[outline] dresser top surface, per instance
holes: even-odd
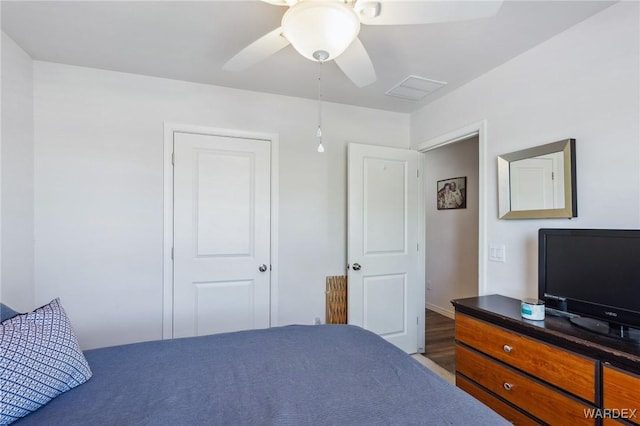
[[[640,372],[640,345],[604,336],[585,330],[570,323],[568,318],[551,315],[547,313],[544,320],[540,321],[528,320],[521,317],[521,300],[499,295],[483,296],[453,300],[452,303],[458,312],[464,313],[536,338],[573,350],[577,350],[586,354],[603,360],[626,365]]]

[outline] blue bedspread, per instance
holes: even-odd
[[[502,418],[460,390],[452,386],[376,335],[356,326],[292,326],[217,335],[140,343],[85,351],[94,376],[86,383],[60,396],[15,424],[20,425],[150,425],[368,425],[492,425],[507,424]]]

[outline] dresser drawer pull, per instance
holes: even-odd
[[[508,391],[510,391],[513,387],[513,385],[507,382],[506,381],[503,385],[504,389]]]
[[[512,347],[508,345],[504,345],[503,348],[503,350],[507,353],[512,353],[510,352],[514,349]]]

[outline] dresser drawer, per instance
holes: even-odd
[[[613,419],[608,418],[604,418],[602,424],[604,426],[623,426],[630,425],[633,423],[627,423]]]
[[[558,419],[562,419],[563,423],[574,425],[594,425],[596,420],[586,418],[585,414],[588,409],[593,408],[574,399],[548,386],[533,380],[488,358],[481,354],[457,344],[456,349],[456,368],[457,372],[469,378],[499,396],[548,424],[556,424]]]
[[[612,409],[621,410],[614,413],[617,415],[622,415],[626,420],[640,425],[640,377],[609,366],[603,366],[603,405],[605,409]]]
[[[539,425],[539,423],[520,411],[492,395],[487,392],[472,382],[457,374],[456,379],[456,386],[468,393],[481,402],[486,405],[499,414],[511,423],[517,426],[524,425],[534,426]]]
[[[596,361],[557,348],[539,341],[510,332],[464,315],[459,313],[456,317],[455,330],[456,339],[482,352],[567,391],[590,402],[595,403],[595,381]]]

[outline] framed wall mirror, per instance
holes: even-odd
[[[498,186],[499,218],[507,219],[577,218],[576,169],[575,158],[575,139],[566,139],[560,141],[527,149],[498,156]]]

